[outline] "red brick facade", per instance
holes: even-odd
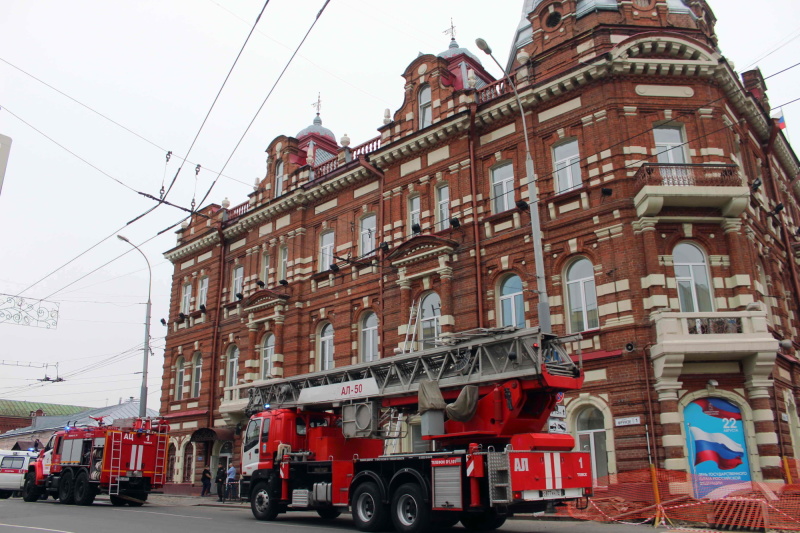
[[[716,49],[713,15],[702,0],[680,10],[664,0],[622,2],[613,10],[586,10],[587,1],[529,1],[532,36],[521,35],[512,73],[525,114],[540,198],[530,198],[525,173],[526,150],[519,104],[506,80],[495,81],[469,52],[452,46],[447,54],[418,56],[404,72],[405,102],[379,129],[380,137],[351,150],[348,138],[339,142],[318,122],[296,137],[280,136],[269,145],[269,171],[247,202],[237,207],[211,205],[178,232],[178,245],[164,255],[175,264],[161,406],[173,424],[178,465],[190,440],[214,440],[212,431],[198,437],[200,428],[219,428],[213,444],[194,452],[196,479],[203,463],[218,457],[223,436],[242,423],[248,383],[320,370],[327,346],[322,329],[332,325],[335,367],[354,364],[370,353],[366,317],[376,314],[379,357],[391,357],[406,339],[410,316],[424,296],[436,292],[440,307],[421,310],[416,337],[424,335],[424,318],[438,314],[439,336],[472,329],[497,327],[518,317],[502,303],[524,300],[524,325],[539,325],[529,209],[538,209],[544,245],[544,261],[554,334],[582,334],[572,347],[588,374],[584,390],[567,397],[568,422],[574,432],[583,409],[597,409],[602,415],[608,469],[611,473],[647,467],[645,424],[649,425],[659,467],[688,469],[682,413],[688,401],[703,395],[722,398],[743,408],[753,479],[781,479],[780,457],[800,455],[800,428],[796,424],[800,367],[796,358],[798,317],[798,160],[769,115],[765,84],[757,71],[745,74],[743,83]],[[686,268],[674,250],[684,243],[700,254],[700,266]],[[577,154],[559,174],[553,161],[576,140]],[[262,368],[263,346],[272,335],[270,368]],[[576,277],[578,260],[588,260],[589,276]],[[639,424],[617,428],[616,420],[638,416]],[[200,309],[202,279],[207,279],[205,311]],[[236,376],[229,375],[234,349],[239,353]],[[183,287],[191,285],[191,300],[182,308]],[[332,232],[333,253],[320,251]],[[655,135],[679,136],[673,146]],[[429,100],[432,124],[423,123]],[[521,294],[508,280],[521,279]],[[196,383],[195,362],[201,366],[201,379]],[[692,304],[703,313],[687,314]],[[703,291],[702,272],[711,290]]]

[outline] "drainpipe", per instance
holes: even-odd
[[[484,294],[480,247],[480,232],[478,220],[476,170],[477,162],[475,152],[475,139],[476,133],[475,122],[477,111],[477,91],[475,91],[469,107],[470,117],[470,130],[468,136],[469,146],[471,206],[474,218],[472,226],[473,228],[473,237],[475,244],[475,260],[477,291],[478,321],[478,328],[484,328],[484,317],[483,300]]]
[[[218,272],[218,279],[217,302],[214,319],[211,349],[211,380],[209,388],[209,404],[208,428],[213,428],[216,383],[218,380],[218,374],[217,361],[218,353],[217,344],[219,340],[220,317],[222,306],[222,292],[224,276],[224,263],[226,256],[226,250],[224,234],[222,230],[222,222],[220,222],[217,230],[220,240],[221,251]]]
[[[385,319],[384,296],[385,285],[383,268],[378,260],[379,282],[379,308],[380,318],[378,327],[379,335],[379,357],[383,359],[383,346],[385,346],[386,337],[385,336]],[[377,219],[378,228],[376,228],[376,242],[377,240],[377,234],[381,235],[381,242],[385,242],[383,233],[384,221],[384,203],[385,181],[383,173],[380,173],[379,184],[378,210]],[[386,253],[382,250],[380,250],[381,255]],[[376,249],[376,254],[379,253]]]

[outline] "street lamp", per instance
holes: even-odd
[[[117,238],[129,244],[139,252],[144,258],[147,264],[149,276],[148,287],[148,297],[146,307],[145,332],[144,341],[143,364],[143,373],[140,402],[139,416],[143,418],[146,417],[147,399],[148,360],[150,349],[150,335],[151,299],[152,273],[149,261],[144,253],[134,244],[127,238],[121,235],[117,235]]]
[[[532,157],[529,142],[525,114],[516,86],[510,76],[506,72],[506,77],[514,93],[521,114],[526,153],[526,176],[528,183],[529,202],[533,204],[530,209],[532,238],[537,282],[537,290],[539,297],[537,306],[540,330],[545,333],[551,333],[552,329],[549,301],[547,291],[544,268],[543,251],[538,204],[538,188],[535,177]],[[475,43],[479,49],[488,55],[501,70],[505,73],[504,69],[492,54],[492,50],[484,39],[478,38]]]

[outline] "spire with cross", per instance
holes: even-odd
[[[316,113],[319,117],[321,110],[321,93],[318,93],[318,97],[316,102],[312,103],[312,107],[316,108]]]
[[[448,34],[451,36],[451,40],[455,40],[456,34],[456,29],[453,23],[453,19],[451,17],[451,23],[450,27],[443,32],[444,34]]]

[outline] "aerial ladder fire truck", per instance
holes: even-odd
[[[25,477],[22,493],[25,502],[34,502],[47,496],[52,496],[64,504],[91,505],[98,494],[108,494],[113,505],[142,506],[151,491],[162,487],[165,483],[167,467],[166,454],[169,427],[165,419],[157,418],[135,418],[117,419],[107,426],[99,417],[97,426],[68,426],[54,433],[36,460],[31,463]]]
[[[557,402],[557,393],[581,388],[583,373],[564,350],[567,339],[541,333],[538,328],[519,330],[507,328],[452,336],[449,344],[332,370],[271,380],[251,388],[246,412],[250,417],[242,442],[242,496],[249,498],[255,518],[268,521],[287,511],[316,511],[322,518],[334,518],[349,508],[357,530],[372,532],[392,527],[400,533],[418,533],[433,527],[450,527],[460,521],[469,530],[486,531],[498,528],[514,513],[541,512],[549,505],[573,501],[586,505],[592,489],[590,454],[572,451],[575,439],[569,434],[542,433]],[[408,435],[408,417],[420,416],[421,441],[427,451],[398,451],[397,442]]]

